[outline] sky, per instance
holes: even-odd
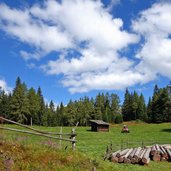
[[[165,87],[169,83],[171,76],[171,0],[31,0],[27,1],[23,0],[0,0],[0,85],[7,93],[13,90],[15,86],[15,81],[18,76],[27,84],[28,88],[33,87],[36,89],[40,86],[43,94],[47,102],[53,100],[57,105],[62,101],[65,105],[70,99],[77,100],[84,96],[94,97],[100,92],[104,92],[115,93],[119,95],[122,103],[126,87],[131,91],[135,90],[139,93],[143,93],[147,102],[148,98],[152,95],[154,85],[157,84],[161,87]]]

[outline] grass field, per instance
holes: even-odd
[[[42,153],[53,154],[52,158],[58,155],[57,159],[61,160],[62,156],[65,156],[66,163],[65,164],[66,166],[61,165],[58,163],[54,164],[53,162],[48,166],[44,166],[43,170],[61,170],[79,170],[90,170],[93,166],[96,166],[97,170],[101,170],[122,171],[169,171],[171,170],[171,162],[152,162],[152,160],[148,166],[131,165],[121,164],[115,164],[108,161],[103,161],[103,157],[106,150],[106,146],[112,143],[114,150],[120,149],[122,144],[122,148],[129,146],[130,147],[134,147],[144,145],[148,145],[156,143],[163,144],[167,143],[171,143],[171,123],[157,124],[148,124],[132,122],[126,124],[129,124],[130,134],[124,134],[120,133],[122,125],[110,125],[110,132],[105,133],[103,132],[91,132],[89,127],[78,127],[76,130],[77,135],[76,139],[79,141],[76,144],[76,151],[74,152],[70,151],[71,145],[69,142],[62,142],[62,150],[56,149],[51,149],[44,147],[43,143],[48,139],[34,136],[29,136],[24,134],[14,133],[7,131],[1,131],[1,133],[9,142],[13,142],[17,141],[24,146],[34,149],[37,156]],[[58,131],[59,133],[60,128],[42,127],[35,126],[35,128],[47,131]],[[68,127],[63,127],[63,132],[70,132],[72,128]],[[59,140],[52,140],[58,147],[59,143]],[[30,169],[28,163],[27,169],[31,171],[31,166]],[[67,160],[67,156],[70,156],[71,160]],[[64,150],[67,144],[68,148]],[[34,151],[33,153],[30,157],[34,156]],[[17,127],[11,125],[9,127]],[[39,162],[36,165],[38,168]],[[2,125],[4,126],[8,126],[10,125]]]

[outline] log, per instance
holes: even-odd
[[[134,158],[131,158],[131,163],[134,164],[138,161]]]
[[[118,163],[118,157],[115,156],[111,158],[111,162],[116,163]]]
[[[161,150],[158,144],[155,145],[158,155],[159,154],[161,154]]]
[[[170,160],[171,160],[171,152],[168,148],[164,147],[164,148],[166,151]]]
[[[131,163],[131,160],[129,158],[125,158],[124,161],[124,163],[129,164]]]
[[[161,151],[161,155],[163,159],[164,157],[167,161],[168,158],[168,155],[166,151],[163,146],[160,146]]]
[[[111,157],[116,157],[117,153],[120,153],[122,151],[120,150],[117,151],[111,154]]]
[[[157,150],[155,145],[151,147],[151,152],[150,153],[152,157],[157,151]]]
[[[117,153],[120,153],[122,151],[120,150],[117,151],[111,154],[111,156],[110,160],[114,163],[118,163],[118,157],[116,157]]]
[[[137,163],[138,163],[139,155],[141,150],[141,146],[140,148],[139,146],[135,152],[133,157],[135,158]]]
[[[160,157],[162,158],[159,160],[163,161],[167,161],[168,159],[164,157]]]
[[[124,156],[126,159],[128,157],[133,150],[133,148],[129,149],[128,151]]]
[[[128,157],[130,159],[132,159],[135,153],[136,149],[137,148],[134,148]]]
[[[160,161],[161,159],[161,155],[157,153],[155,153],[152,158],[153,161]]]
[[[148,162],[150,158],[150,156],[149,158],[150,154],[151,148],[146,148],[146,150],[143,156],[142,161],[143,164],[148,164]]]
[[[124,163],[131,163],[131,161],[128,157],[133,150],[133,148],[129,149],[129,151],[123,156],[124,158]]]
[[[120,156],[118,160],[118,163],[123,163],[124,161],[124,157]]]
[[[150,158],[148,158],[146,162],[145,164],[144,162],[144,165],[148,165],[150,161]]]
[[[128,149],[124,149],[126,150],[122,150],[122,151],[117,153],[116,156],[116,157],[120,158],[119,157],[124,155],[130,150]]]
[[[130,153],[131,153],[132,149],[125,149],[124,151],[120,152],[120,156],[118,160],[119,163],[123,163],[125,158],[127,158]]]
[[[141,163],[143,157],[145,152],[146,152],[146,148],[145,148],[141,150],[139,157],[138,162]]]

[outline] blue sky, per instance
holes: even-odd
[[[144,94],[147,100],[152,94],[154,85],[157,84],[161,87],[168,85],[171,75],[171,1],[157,0],[64,0],[48,0],[44,1],[36,0],[25,1],[21,0],[0,0],[0,82],[0,86],[8,92],[13,89],[15,85],[15,81],[18,75],[28,86],[28,88],[33,87],[36,89],[40,86],[47,101],[53,100],[58,105],[62,100],[65,104],[71,99],[78,99],[84,96],[94,97],[99,92],[104,92],[117,93],[123,102],[125,88],[128,87],[131,91],[135,90]]]

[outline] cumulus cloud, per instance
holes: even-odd
[[[7,93],[11,92],[12,88],[8,86],[5,80],[0,79],[0,89],[5,91]]]
[[[156,76],[158,74],[171,78],[171,71],[170,73],[171,65],[171,37],[170,39],[171,31],[171,3],[169,2],[164,3],[162,0],[162,2],[154,4],[152,7],[140,13],[140,17],[137,20],[133,21],[132,29],[135,31],[143,37],[144,41],[136,56],[141,60],[140,64],[137,67],[138,69],[147,73],[148,71],[152,76],[152,77]]]
[[[40,51],[40,50],[47,54],[48,53],[54,50],[57,51],[66,48],[71,48],[73,44],[72,43],[70,39],[70,37],[65,31],[61,31],[59,27],[56,25],[45,24],[43,21],[39,20],[33,18],[29,9],[23,9],[25,10],[17,9],[13,9],[4,4],[0,4],[0,28],[4,30],[7,34],[11,35],[17,38],[21,41],[30,45],[34,47],[38,50]],[[22,51],[24,58],[28,59],[28,57],[37,59],[40,58],[40,55],[33,55],[29,56],[26,51],[25,53]]]
[[[54,51],[60,54],[54,59],[49,59],[49,61],[40,67],[46,74],[53,75],[63,74],[62,84],[66,87],[68,87],[70,92],[74,93],[79,92],[86,92],[91,90],[110,89],[120,89],[137,84],[143,84],[156,79],[158,74],[171,77],[169,70],[171,67],[171,42],[170,38],[171,30],[171,3],[156,3],[150,8],[141,12],[137,18],[132,23],[132,29],[135,33],[131,33],[123,29],[124,21],[120,18],[115,18],[109,13],[109,9],[103,5],[102,1],[82,0],[64,0],[60,1],[50,0],[46,0],[41,5],[36,4],[29,8],[22,9],[13,9],[4,4],[0,4],[0,28],[8,34],[13,36],[19,40],[30,45],[35,51],[34,53],[29,51],[21,50],[20,53],[25,60],[34,59],[38,59]],[[138,59],[138,65],[134,60],[124,56],[120,56],[120,52],[125,48],[129,48],[129,44],[135,44],[139,42],[139,37],[141,37],[143,42],[135,57]],[[120,2],[117,0],[112,0],[111,3]]]

